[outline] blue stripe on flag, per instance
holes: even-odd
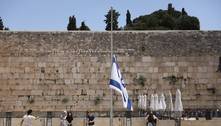
[[[116,81],[112,79],[110,79],[110,85],[111,85],[120,90],[121,91],[120,94],[121,92],[123,96],[123,99],[126,103],[126,97],[125,99],[124,93],[122,93],[122,89],[121,88],[120,83],[119,83]]]
[[[128,100],[127,109],[132,111],[133,110],[132,105],[132,103],[130,99],[128,97]]]
[[[110,79],[110,83],[109,84],[119,89],[120,91],[121,89],[121,88],[120,84],[116,81],[112,79]]]

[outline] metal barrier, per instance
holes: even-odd
[[[11,121],[12,113],[10,112],[6,112],[6,121],[5,126],[11,126]]]
[[[132,126],[132,118],[131,120],[132,114],[131,116],[131,111],[127,111],[125,114],[126,120],[126,125],[124,126]]]
[[[46,125],[47,126],[52,126],[52,112],[47,112]]]

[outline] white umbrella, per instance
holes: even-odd
[[[140,110],[141,106],[141,95],[139,95],[138,98],[138,107]]]
[[[162,109],[165,110],[166,108],[166,106],[165,97],[163,93],[161,94],[162,102]]]
[[[163,105],[162,101],[162,97],[163,96],[159,95],[158,102],[158,110],[163,110],[163,106],[162,103]]]
[[[147,97],[148,96],[144,95],[143,100],[143,109],[146,110],[147,104]]]
[[[177,89],[176,93],[175,106],[174,111],[183,111],[183,107],[181,99],[181,93],[179,89]]]
[[[142,110],[143,108],[143,95],[141,95],[141,106],[140,104]]]
[[[142,102],[141,106],[143,107],[140,108],[144,109],[144,101],[145,103],[144,95],[142,95]]]
[[[140,107],[142,110],[143,106],[143,95],[141,95],[141,102]]]
[[[173,106],[172,95],[170,91],[169,92],[169,96],[168,105],[168,109],[169,111],[173,111],[174,110]]]
[[[151,94],[150,103],[150,110],[155,111],[154,108],[155,110],[155,103],[154,96],[155,95]]]
[[[154,109],[156,112],[159,108],[158,101],[158,94],[155,94],[154,97]]]

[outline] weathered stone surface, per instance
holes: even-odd
[[[95,111],[105,111],[109,110],[110,90],[108,84],[109,83],[111,62],[110,53],[110,32],[0,32],[0,109],[2,112],[9,111],[23,111],[29,108],[38,111],[62,111],[66,108],[71,106],[73,111],[84,111],[92,109]],[[221,93],[221,74],[217,70],[219,63],[219,56],[221,53],[221,32],[217,31],[163,31],[137,32],[113,32],[114,46],[114,52],[117,57],[121,71],[127,85],[129,95],[135,104],[136,104],[138,94],[147,94],[149,101],[151,93],[167,93],[170,89],[174,96],[177,87],[182,89],[184,108],[194,108],[198,107],[202,108],[216,106],[221,103],[221,99],[219,97]],[[121,95],[114,91],[115,110],[122,110]],[[173,84],[165,78],[173,76],[181,78]],[[138,80],[140,76],[144,76],[144,80]],[[101,102],[95,105],[96,98]],[[140,81],[144,81],[144,85],[140,84]],[[32,97],[33,101],[29,102]]]

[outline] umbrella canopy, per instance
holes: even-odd
[[[147,96],[145,95],[139,95],[138,98],[138,108],[145,110],[146,110],[147,104]]]
[[[154,111],[160,110],[159,109],[158,96],[158,95],[159,94],[155,94],[154,97]]]
[[[138,107],[140,110],[141,106],[141,99],[142,101],[141,96],[140,94],[138,97]]]
[[[155,95],[151,94],[150,103],[150,110],[155,111],[154,108],[155,110],[155,103],[154,96]]]
[[[143,97],[143,110],[146,110],[147,104],[147,96],[145,94]]]
[[[166,106],[165,97],[163,93],[161,94],[162,104],[162,109],[165,110],[166,108]]]
[[[170,91],[169,92],[168,105],[168,109],[169,111],[173,111],[174,110],[173,106],[172,95]]]
[[[141,109],[143,109],[144,97],[144,95],[141,95]]]
[[[181,99],[181,93],[179,89],[177,89],[176,93],[175,106],[174,111],[183,111],[183,107]]]
[[[163,106],[162,95],[159,95],[158,102],[158,110],[163,110]]]

